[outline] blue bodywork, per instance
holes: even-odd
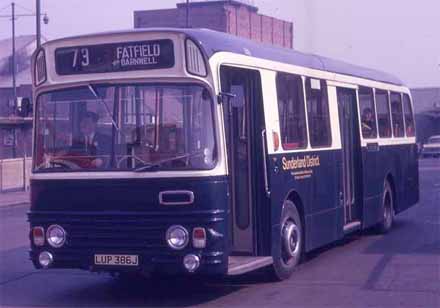
[[[201,256],[201,265],[198,273],[222,274],[226,272],[228,251],[228,216],[227,199],[228,191],[226,177],[215,177],[211,178],[151,179],[107,180],[32,180],[31,207],[29,218],[32,226],[42,226],[46,229],[50,224],[58,224],[65,228],[67,235],[66,244],[60,248],[51,248],[47,243],[42,247],[33,246],[30,255],[36,267],[38,267],[38,253],[44,250],[51,252],[55,257],[53,267],[65,267],[107,271],[116,270],[109,267],[97,267],[93,265],[93,254],[136,254],[140,256],[140,264],[143,270],[175,273],[184,272],[182,261],[184,256],[190,252]],[[191,231],[193,227],[203,227],[207,228],[208,246],[203,250],[191,248],[191,242],[182,251],[175,251],[168,247],[165,238],[166,229],[172,225],[181,225]],[[158,192],[167,190],[188,190],[194,192],[194,203],[190,205],[160,205]]]
[[[55,180],[35,180],[31,182],[32,191],[31,210],[28,217],[32,226],[42,226],[46,228],[51,224],[59,224],[66,228],[68,236],[64,247],[55,249],[48,246],[40,247],[31,246],[30,256],[37,268],[38,252],[46,250],[56,255],[54,267],[67,267],[109,271],[113,268],[100,268],[93,265],[93,254],[139,254],[141,265],[146,271],[154,271],[176,273],[184,272],[182,261],[184,254],[193,253],[203,256],[199,274],[226,274],[231,245],[230,181],[227,176],[214,177],[159,179]],[[268,173],[270,189],[270,214],[255,217],[255,255],[271,255],[276,257],[280,249],[280,220],[283,201],[287,198],[294,200],[302,217],[305,230],[305,250],[309,251],[344,237],[344,211],[340,198],[342,187],[342,150],[322,151],[272,155],[268,157]],[[359,151],[361,158],[357,181],[358,197],[355,205],[364,229],[379,223],[382,216],[382,203],[383,182],[388,178],[394,190],[397,214],[418,202],[418,170],[416,144],[366,147]],[[227,34],[203,29],[149,29],[129,32],[168,32],[185,34],[201,46],[208,59],[218,52],[230,52],[295,65],[400,85],[401,81],[391,75],[314,55],[307,55],[293,50],[269,46]],[[202,251],[192,248],[190,243],[183,251],[173,251],[166,245],[165,234],[168,227],[177,223],[191,229],[198,226],[207,228],[209,246]],[[193,190],[195,197],[194,204],[186,206],[162,206],[158,200],[159,192],[166,190]],[[306,156],[319,157],[319,165],[311,166],[306,174],[294,174],[295,170],[283,170],[283,160],[302,159]],[[265,175],[258,169],[255,174],[261,178]]]

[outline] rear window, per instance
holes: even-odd
[[[410,98],[408,94],[403,94],[404,115],[406,131],[406,136],[411,137],[415,136],[414,119],[411,103]]]

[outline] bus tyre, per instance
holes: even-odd
[[[281,229],[280,250],[273,258],[272,275],[274,279],[280,281],[289,278],[301,260],[303,249],[303,231],[300,216],[294,203],[287,199],[284,203],[281,218]]]
[[[393,193],[390,185],[388,181],[386,180],[384,184],[384,188],[382,198],[383,217],[382,217],[381,221],[378,226],[378,231],[383,234],[388,233],[392,227],[393,222],[395,213],[394,212],[394,204]]]

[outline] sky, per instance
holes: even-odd
[[[440,0],[370,0],[366,1],[354,0],[252,0],[262,13],[294,22],[294,48],[306,52],[314,53],[360,65],[385,71],[396,75],[411,87],[421,87],[440,86]],[[133,11],[138,10],[173,8],[178,1],[173,0],[42,0],[42,12],[47,12],[49,19],[49,25],[42,24],[42,33],[48,39],[52,39],[79,34],[133,28]],[[20,17],[16,22],[16,35],[33,34],[35,30],[35,17]],[[15,0],[17,14],[35,12],[35,0]],[[11,36],[11,21],[7,18],[0,18],[0,40]],[[0,15],[10,14],[10,0],[0,0]]]

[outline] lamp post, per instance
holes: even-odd
[[[17,102],[16,78],[16,68],[15,49],[15,3],[13,2],[11,3],[12,19],[12,68],[12,80],[13,92],[14,106],[16,106]]]
[[[41,4],[40,0],[36,0],[36,34],[37,50],[41,45]]]
[[[186,28],[189,28],[189,0],[186,0]]]

